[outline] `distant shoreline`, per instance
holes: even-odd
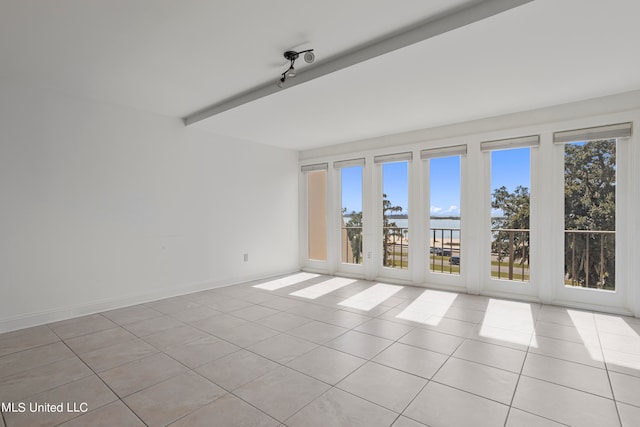
[[[459,220],[462,218],[459,216],[430,216],[430,220]],[[392,219],[408,219],[409,214],[394,214],[390,215],[387,215],[387,218]],[[492,216],[491,219],[494,220],[500,220],[506,218],[503,216]],[[343,217],[348,218],[352,215],[350,214],[344,214]]]
[[[433,220],[460,220],[460,216],[431,216],[430,219]],[[386,216],[390,219],[408,219],[408,214],[393,214],[392,215],[388,215]]]

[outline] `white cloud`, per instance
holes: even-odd
[[[455,205],[451,205],[446,209],[440,207],[432,206],[430,208],[430,212],[432,216],[458,215],[460,215],[460,211],[459,207]]]
[[[448,209],[442,212],[442,213],[449,214],[459,213],[459,208],[455,205],[451,205]]]

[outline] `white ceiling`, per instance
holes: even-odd
[[[449,124],[640,89],[640,57],[636,52],[640,33],[640,3],[636,0],[538,0],[470,25],[282,91],[209,118],[192,126],[219,134],[297,150],[301,150],[394,133]],[[471,1],[465,0],[404,0],[401,4],[384,0],[312,0],[297,2],[278,0],[136,0],[0,0],[0,85],[27,85],[174,117],[182,117],[271,80],[275,81],[288,66],[281,53],[287,49],[315,48],[318,63],[348,49]]]

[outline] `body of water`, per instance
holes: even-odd
[[[460,219],[446,219],[432,218],[430,221],[430,229],[454,229],[452,237],[454,239],[460,239],[460,233],[459,231],[460,227]],[[403,228],[407,228],[409,222],[408,218],[399,218],[397,219],[393,219],[390,221],[395,223],[397,227]],[[444,235],[445,239],[450,237],[450,232],[445,230]],[[441,237],[441,232],[438,231],[436,236],[439,240]],[[345,223],[348,222],[349,218],[350,217],[346,216],[344,218]],[[433,236],[432,231],[430,236]]]

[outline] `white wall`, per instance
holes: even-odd
[[[17,328],[208,287],[297,270],[298,217],[297,156],[295,152],[226,138],[183,126],[180,120],[31,90],[0,87],[0,332]],[[242,260],[245,253],[249,253],[249,263]]]

